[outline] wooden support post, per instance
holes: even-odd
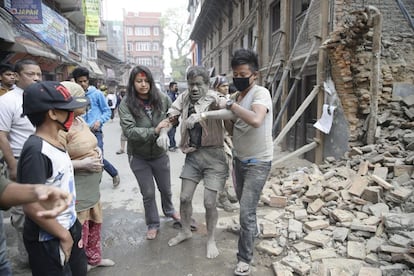
[[[275,58],[279,48],[282,37],[284,34],[284,32],[282,31],[279,36],[276,43],[275,47],[273,50],[272,56],[269,64],[268,65],[267,72],[265,77],[264,79],[267,87],[270,83],[271,84],[273,85],[274,79],[276,76],[278,70],[274,73],[274,78],[273,76],[272,81],[269,81],[271,69],[273,65],[274,61]],[[280,63],[279,66],[278,68],[280,67]]]
[[[370,14],[374,13],[373,18],[373,38],[372,61],[371,69],[370,92],[371,96],[370,109],[371,109],[368,126],[367,135],[367,144],[375,144],[375,134],[377,126],[378,110],[378,101],[379,87],[381,71],[380,65],[381,55],[381,44],[382,22],[382,15],[379,10],[375,7],[369,5]]]
[[[296,40],[287,62],[284,69],[281,80],[275,93],[273,100],[273,105],[277,105],[276,104],[282,92],[283,83],[288,76],[288,75],[290,71],[294,55],[296,51],[296,49],[300,43],[300,39],[305,28],[307,24],[311,8],[312,8],[314,3],[316,2],[315,0],[311,0],[311,2],[306,12],[306,14],[301,26],[300,30],[296,38]],[[288,1],[286,1],[286,5],[288,5],[291,3]],[[290,37],[287,34],[286,38]]]
[[[314,88],[304,101],[302,103],[295,113],[291,118],[289,121],[279,134],[274,141],[274,145],[278,145],[279,143],[294,125],[306,109],[308,107],[319,92],[319,86],[315,86]]]
[[[317,141],[313,141],[313,142],[303,146],[295,151],[283,156],[283,157],[277,160],[272,162],[272,166],[274,166],[289,159],[294,157],[298,157],[301,155],[314,149],[318,146],[318,142]]]
[[[328,64],[327,59],[327,53],[323,50],[319,50],[319,56],[317,66],[317,84],[322,92],[318,94],[317,101],[317,118],[321,118],[323,110],[324,98],[323,84],[326,79],[326,73]],[[320,34],[322,41],[326,41],[329,34],[329,0],[322,0],[320,6],[321,10],[320,25]],[[315,137],[319,140],[319,145],[315,151],[315,158],[314,160],[316,164],[322,163],[324,155],[324,134],[320,130],[316,129]]]
[[[302,78],[302,75],[305,68],[316,46],[320,40],[320,38],[316,36],[309,51],[303,63],[302,64],[301,68],[297,75],[296,74],[295,80],[289,91],[289,92],[283,103],[282,107],[279,112],[278,115],[273,124],[273,133],[275,133],[276,129],[277,129],[280,122],[285,111],[288,106],[291,99],[296,92],[296,87],[299,83]]]

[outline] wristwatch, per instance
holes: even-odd
[[[226,105],[226,109],[230,110],[233,104],[234,104],[234,100],[230,99],[228,101],[227,99]]]

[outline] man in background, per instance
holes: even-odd
[[[0,64],[0,96],[4,95],[6,93],[11,90],[15,87],[15,73],[12,65],[10,64]]]
[[[175,152],[174,151],[177,149],[175,137],[177,125],[173,126],[172,127],[168,133],[170,147],[169,145],[169,151]],[[178,87],[177,82],[172,81],[172,82],[169,83],[169,89],[167,92],[167,93],[173,103],[175,101],[178,95]]]

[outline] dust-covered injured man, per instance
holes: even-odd
[[[228,173],[228,167],[223,145],[224,141],[224,132],[223,121],[220,119],[204,120],[199,123],[195,123],[191,129],[186,126],[186,119],[192,114],[220,108],[220,102],[225,105],[225,99],[218,93],[208,89],[209,85],[209,75],[207,70],[203,67],[196,66],[189,69],[187,74],[188,90],[180,94],[174,102],[168,112],[172,121],[177,120],[181,115],[181,137],[180,148],[186,155],[184,166],[180,176],[182,180],[182,185],[180,197],[180,209],[182,228],[177,236],[169,240],[169,246],[174,246],[192,237],[191,229],[192,201],[195,190],[199,182],[203,179],[204,185],[204,206],[206,210],[206,222],[208,235],[207,248],[207,258],[216,258],[219,254],[215,240],[215,233],[218,216],[216,205],[217,192],[223,189]]]

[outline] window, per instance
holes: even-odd
[[[295,16],[297,16],[303,13],[308,9],[310,2],[310,0],[297,0],[295,1],[294,2],[294,6]]]
[[[93,59],[97,59],[97,52],[96,43],[94,42],[89,42],[88,40],[88,58]]]
[[[78,52],[81,53],[82,57],[86,58],[87,57],[88,49],[87,44],[86,35],[82,34],[78,34]]]
[[[218,71],[219,74],[223,73],[222,67],[223,69],[222,58],[222,51],[220,51],[219,54],[218,58],[218,62],[219,66]]]
[[[137,42],[136,45],[136,51],[149,51],[153,50],[151,48],[151,42]]]
[[[233,55],[233,45],[231,42],[228,47],[228,54],[229,60],[229,64],[231,64],[231,60]]]
[[[69,38],[70,46],[70,50],[75,51],[73,52],[78,52],[79,50],[77,37],[77,33],[75,31],[71,30],[70,30]]]
[[[153,35],[155,36],[159,36],[159,28],[158,27],[154,27],[153,30]]]
[[[132,51],[133,49],[133,44],[130,42],[128,42],[127,45],[127,49],[128,51]]]
[[[218,34],[218,43],[220,43],[222,39],[222,30],[223,26],[222,21],[223,20],[219,19]]]
[[[271,32],[273,33],[279,30],[281,26],[280,18],[281,14],[280,5],[280,0],[279,1],[275,1],[271,6],[270,8],[271,14],[271,21],[270,19],[271,25]]]
[[[249,9],[250,11],[253,7],[253,0],[249,0]]]
[[[278,1],[274,1],[270,7],[270,28],[269,49],[269,55],[273,55],[273,52],[277,49],[275,49],[277,45],[277,41],[279,41],[281,34],[280,27],[281,29],[281,7],[280,0],[276,0]]]
[[[254,50],[255,44],[254,46],[255,42],[254,37],[253,27],[251,27],[250,29],[249,27],[248,36],[248,48]]]
[[[127,34],[128,36],[132,36],[133,34],[133,28],[131,27],[127,27]]]
[[[233,5],[231,1],[229,1],[228,4],[228,21],[229,19],[228,27],[229,32],[232,29],[233,25]]]
[[[153,45],[152,50],[155,51],[159,51],[159,43],[157,42],[153,42]]]
[[[153,65],[152,58],[150,57],[137,57],[137,63],[143,65],[147,66],[151,66]]]
[[[292,39],[294,40],[298,39],[298,35],[303,24],[303,32],[300,38],[301,43],[307,43],[309,39],[309,34],[308,30],[309,26],[309,22],[308,21],[304,22],[305,17],[307,9],[309,8],[310,0],[301,0],[297,1],[294,1],[293,12],[294,17],[293,28],[293,34]]]
[[[148,27],[135,27],[135,35],[138,36],[150,36],[151,34],[150,32],[150,28]]]
[[[245,16],[245,1],[243,0],[241,0],[240,5],[240,21],[244,21],[243,20]]]

